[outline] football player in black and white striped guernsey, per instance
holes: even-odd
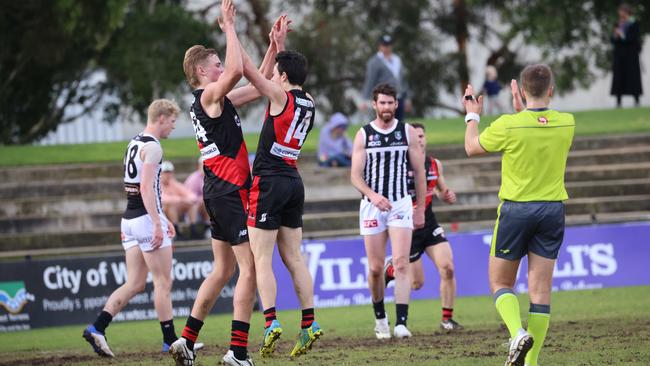
[[[376,320],[375,334],[378,339],[386,339],[391,337],[390,329],[384,306],[384,285],[383,270],[386,253],[387,239],[391,239],[393,264],[395,269],[395,300],[397,317],[393,334],[397,338],[406,338],[412,335],[407,328],[408,306],[411,288],[411,282],[409,268],[409,256],[413,229],[424,226],[424,207],[426,192],[424,165],[424,155],[412,127],[394,118],[397,105],[396,90],[388,84],[380,84],[373,89],[373,107],[376,112],[376,119],[360,129],[355,138],[352,159],[351,182],[362,195],[359,220],[361,236],[363,235],[369,270],[368,280]],[[407,157],[414,168],[417,208],[413,208],[407,187]]]
[[[127,206],[121,222],[121,238],[124,249],[128,276],[126,282],[112,293],[94,323],[84,330],[83,336],[90,344],[98,355],[106,357],[115,357],[106,340],[105,330],[113,319],[133,297],[144,290],[148,274],[152,273],[154,289],[154,306],[160,322],[163,335],[163,350],[177,339],[173,324],[172,303],[170,294],[172,285],[171,271],[172,267],[172,239],[175,235],[174,227],[167,219],[162,210],[160,186],[160,173],[163,152],[159,140],[167,137],[174,128],[179,109],[175,102],[164,99],[157,99],[150,104],[147,115],[147,124],[143,132],[134,137],[128,144],[124,158],[124,187],[127,197]]]

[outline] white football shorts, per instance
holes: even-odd
[[[138,245],[143,252],[152,251],[153,249],[151,242],[153,237],[153,223],[150,215],[146,214],[132,219],[126,219],[122,218],[121,223],[121,234],[122,244],[125,250]],[[168,220],[163,216],[161,216],[161,222],[163,234],[163,242],[160,248],[171,246],[172,241],[168,231]]]
[[[412,200],[409,195],[399,200],[391,203],[392,209],[386,212],[380,210],[368,200],[362,199],[360,203],[360,209],[359,222],[361,235],[371,235],[380,233],[387,230],[387,226],[408,228],[413,229],[413,211]]]

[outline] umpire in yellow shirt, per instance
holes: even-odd
[[[550,318],[550,304],[553,269],[563,239],[565,223],[565,208],[563,203],[568,197],[564,183],[564,178],[567,158],[574,134],[575,124],[573,115],[552,110],[548,108],[553,92],[554,77],[550,68],[542,63],[525,67],[520,76],[522,86],[521,95],[516,80],[512,81],[513,106],[518,113],[501,116],[479,135],[479,126],[483,97],[474,98],[472,85],[467,86],[463,101],[467,114],[465,120],[466,124],[465,147],[468,156],[480,155],[490,152],[502,152],[502,182],[499,194],[501,201],[495,226],[489,261],[489,281],[497,310],[508,328],[511,339],[506,366],[537,366],[538,356],[546,335]],[[520,260],[528,254],[528,282],[530,306],[527,330],[523,330],[518,301],[513,291]],[[526,101],[525,110],[522,100],[522,94]]]

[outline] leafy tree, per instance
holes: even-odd
[[[29,142],[45,135],[62,121],[65,107],[74,103],[86,106],[92,104],[86,89],[90,87],[83,82],[91,73],[94,57],[106,47],[114,30],[120,25],[124,15],[126,0],[112,0],[95,2],[59,0],[44,1],[26,0],[18,2],[5,2],[0,9],[0,42],[4,45],[0,49],[0,141],[7,144]]]
[[[0,51],[0,128],[0,142],[7,144],[26,143],[39,139],[62,123],[70,121],[96,107],[104,95],[118,96],[119,102],[106,105],[109,119],[121,108],[138,112],[143,116],[150,99],[177,92],[184,79],[181,63],[185,49],[196,43],[209,43],[209,25],[186,10],[181,1],[146,1],[123,0],[89,1],[57,0],[45,1],[27,0],[19,2],[7,2],[0,10],[1,35],[2,47]],[[96,71],[106,71],[106,81],[91,81]],[[72,115],[65,110],[71,106],[81,107],[79,114]]]
[[[489,50],[489,56],[486,63],[499,68],[499,78],[502,83],[508,83],[513,76],[517,75],[526,64],[540,62],[549,64],[556,75],[556,90],[562,93],[581,87],[586,88],[611,67],[611,51],[610,38],[616,19],[620,0],[592,0],[588,1],[550,0],[524,1],[520,0],[444,0],[439,2],[439,6],[433,7],[432,20],[442,34],[454,37],[457,41],[457,61],[455,71],[459,78],[459,90],[463,91],[468,81],[467,49],[464,45],[472,37]],[[637,17],[646,18],[650,9],[642,3],[637,6]],[[536,48],[536,52],[529,54],[532,48]]]
[[[209,45],[213,43],[210,39],[210,25],[196,18],[177,3],[168,1],[155,4],[140,2],[136,2],[130,5],[124,20],[124,25],[116,30],[111,40],[110,47],[105,48],[98,58],[98,66],[106,71],[105,92],[118,96],[117,101],[106,105],[109,119],[113,117],[122,109],[127,109],[144,118],[148,106],[152,99],[163,97],[167,94],[178,94],[180,90],[187,91],[182,65],[185,50],[195,44]]]
[[[395,39],[395,52],[400,55],[407,71],[409,84],[414,91],[414,108],[421,112],[437,100],[438,89],[436,85],[440,79],[440,71],[443,67],[438,55],[436,45],[438,41],[433,33],[422,28],[422,17],[429,5],[427,0],[418,0],[403,2],[389,2],[378,0],[343,1],[329,0],[320,0],[307,4],[303,1],[292,1],[290,14],[310,12],[309,17],[302,20],[289,38],[289,46],[298,50],[306,55],[310,64],[310,75],[308,81],[308,88],[321,101],[320,105],[328,111],[336,110],[351,113],[356,110],[356,105],[346,96],[345,91],[349,89],[360,89],[364,81],[366,61],[377,51],[377,41],[380,35],[386,32],[392,33]]]
[[[610,37],[620,0],[591,0],[587,1],[555,0],[524,1],[520,0],[423,0],[399,2],[389,2],[378,0],[341,1],[333,0],[289,1],[293,13],[310,13],[299,25],[296,33],[290,37],[290,45],[307,55],[310,62],[309,87],[317,97],[322,96],[328,103],[319,103],[327,109],[353,113],[355,107],[343,92],[348,89],[360,89],[363,82],[366,61],[376,50],[376,41],[381,32],[392,31],[395,39],[395,51],[402,57],[414,98],[415,115],[422,115],[428,107],[442,108],[462,113],[460,105],[446,105],[440,102],[439,94],[444,91],[460,95],[469,81],[470,65],[476,65],[476,60],[468,61],[475,50],[468,50],[471,41],[476,41],[488,50],[487,63],[498,67],[500,82],[507,84],[527,63],[542,62],[550,64],[556,74],[557,90],[561,93],[588,86],[610,68]],[[637,4],[637,18],[647,19],[649,8],[643,4]],[[456,43],[456,50],[441,51],[441,45],[451,39]]]
[[[391,32],[395,39],[395,52],[401,56],[413,94],[415,115],[423,115],[429,107],[443,108],[461,113],[460,104],[446,105],[440,102],[440,93],[460,94],[469,81],[470,65],[475,67],[474,50],[467,49],[471,41],[476,41],[489,52],[486,63],[498,67],[500,80],[505,84],[529,62],[547,62],[555,70],[559,93],[588,86],[610,66],[610,37],[620,0],[536,0],[418,0],[395,2],[380,0],[241,0],[238,30],[245,46],[253,45],[260,59],[266,49],[271,9],[281,9],[293,16],[295,22],[288,46],[304,53],[310,61],[310,75],[306,86],[317,97],[321,111],[353,113],[357,108],[346,91],[361,88],[367,59],[376,52],[377,38],[384,32]],[[20,2],[7,2],[0,10],[0,118],[0,144],[26,143],[39,139],[58,126],[98,106],[105,95],[116,96],[118,101],[106,105],[109,119],[124,110],[142,115],[151,99],[187,91],[181,65],[184,50],[193,44],[220,44],[206,15],[219,3],[212,3],[190,14],[184,0],[116,0],[94,1],[53,0],[47,1],[25,0]],[[637,5],[637,18],[646,19],[650,8],[644,2]],[[97,71],[105,72],[106,80],[90,82]],[[71,115],[69,106],[81,107],[79,114]],[[450,41],[455,42],[456,50],[448,47]],[[644,36],[649,29],[641,27]]]

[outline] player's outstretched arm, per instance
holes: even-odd
[[[415,228],[420,228],[424,226],[424,215],[426,195],[426,174],[424,168],[424,163],[425,153],[420,145],[417,141],[417,134],[414,129],[409,124],[407,126],[409,137],[409,143],[408,147],[409,161],[413,169],[416,194],[416,208],[414,209],[413,224]]]
[[[285,51],[286,47],[285,46],[287,34],[293,30],[289,27],[293,20],[288,19],[287,15],[283,14],[277,19],[269,35],[270,47],[274,46],[275,53],[271,54],[267,54],[260,68],[260,72],[268,79],[271,79],[275,62],[275,56],[280,52]]]
[[[288,98],[284,89],[278,84],[269,80],[255,67],[246,51],[242,49],[242,55],[244,66],[244,73],[246,77],[261,94],[269,98],[271,105],[271,110],[278,109],[283,109],[286,103]],[[289,21],[284,17],[281,22],[281,27],[285,29],[285,33],[288,32],[288,27]]]
[[[224,70],[217,81],[209,84],[201,96],[201,103],[204,108],[216,104],[221,105],[223,97],[229,93],[239,81],[243,74],[243,68],[241,52],[241,47],[235,29],[235,24],[236,10],[231,0],[223,0],[221,7],[221,15],[218,19],[219,25],[226,35],[226,48],[225,65]]]
[[[286,103],[288,98],[284,89],[278,84],[268,79],[255,67],[247,53],[243,50],[244,73],[246,77],[257,90],[263,95],[269,98],[271,105],[271,109],[277,108],[282,109]]]
[[[468,84],[463,99],[463,104],[466,110],[466,119],[465,148],[467,155],[471,157],[472,156],[485,154],[486,152],[480,144],[479,141],[479,131],[478,126],[483,104],[483,97],[482,95],[477,98],[474,98],[473,93],[473,87]]]
[[[285,45],[286,35],[290,30],[289,25],[291,21],[286,19],[286,15],[281,15],[275,22],[269,35],[269,46],[261,64],[259,70],[267,80],[271,78],[275,61],[275,57],[277,53],[285,50]],[[254,86],[250,84],[234,89],[227,95],[235,107],[238,107],[254,101],[262,95]],[[245,52],[242,45],[241,53]],[[242,67],[244,61],[242,59]],[[243,76],[246,76],[245,71]]]
[[[454,192],[447,186],[446,181],[444,177],[442,164],[439,160],[435,159],[435,164],[436,162],[438,168],[438,172],[437,191],[438,198],[443,201],[449,204],[452,204],[456,202],[456,196]]]
[[[356,135],[353,144],[351,174],[351,183],[361,194],[369,198],[372,203],[379,209],[382,211],[389,211],[391,208],[390,201],[385,197],[373,191],[366,183],[363,176],[363,173],[366,162],[365,141],[365,135],[360,129]]]

